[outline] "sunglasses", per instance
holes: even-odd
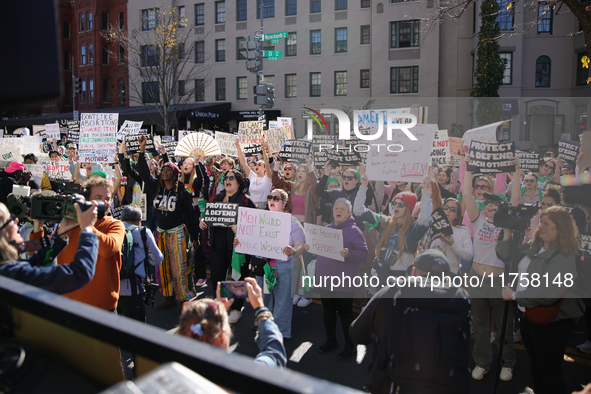
[[[490,186],[486,185],[475,185],[474,188],[474,190],[486,190],[490,189]]]
[[[293,167],[284,167],[284,171],[289,171],[293,170]]]
[[[10,219],[0,227],[0,231],[4,230],[8,225],[17,219],[17,218],[18,217],[13,214],[12,213]]]
[[[277,202],[281,200],[283,200],[283,198],[281,197],[270,195],[267,196],[267,201],[271,201],[272,200],[276,202]]]
[[[225,180],[232,181],[236,180],[236,177],[232,175],[230,176],[225,177]]]
[[[450,211],[455,213],[459,211],[458,210],[456,207],[451,207],[447,205],[443,205],[442,208],[444,210],[450,210]]]
[[[529,183],[533,183],[538,181],[535,179],[526,179],[525,182]]]
[[[546,162],[544,165],[544,167],[545,167],[551,170],[555,169],[554,168],[554,166],[550,165],[549,166]]]
[[[551,203],[540,202],[540,205],[547,207],[551,207],[555,204]]]
[[[344,181],[345,180],[350,181],[357,179],[357,177],[355,176],[343,176]]]
[[[399,202],[400,203],[392,203],[392,207],[396,207],[397,206],[401,208],[403,208],[407,207],[407,205],[403,203]]]
[[[264,164],[262,163],[257,163],[256,165],[257,167],[262,166],[264,166]]]

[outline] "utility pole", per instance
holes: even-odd
[[[264,14],[263,16],[264,10],[264,0],[260,0],[260,36],[261,38],[259,43],[259,47],[260,65],[257,75],[257,87],[261,84],[263,77],[263,59],[264,55],[263,51],[264,45]],[[263,107],[262,102],[259,106],[259,121],[263,115]]]
[[[71,60],[72,80],[72,99],[73,113],[73,117],[74,119],[75,109],[75,100],[76,92],[75,94],[76,86],[76,80],[74,72],[74,58],[73,55]]]

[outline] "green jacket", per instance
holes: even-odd
[[[516,294],[516,300],[522,307],[531,308],[539,306],[550,306],[556,304],[560,298],[564,298],[557,316],[560,319],[576,318],[583,315],[585,308],[583,300],[575,296],[574,292],[576,288],[574,281],[577,275],[574,255],[567,256],[561,253],[556,253],[557,249],[552,247],[537,256],[538,247],[527,244],[518,248],[519,256],[518,262],[525,256],[529,257],[531,261],[527,270],[530,282],[534,273],[540,274],[540,282],[538,286],[529,285],[527,289]],[[511,240],[497,242],[496,250],[498,257],[502,260],[508,260],[511,254]],[[572,274],[571,281],[565,281],[565,274]],[[544,276],[547,272],[547,281]],[[509,277],[511,281],[514,277]]]

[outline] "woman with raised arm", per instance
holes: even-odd
[[[257,208],[264,209],[266,205],[266,197],[273,187],[271,179],[272,174],[268,164],[268,160],[266,150],[262,148],[263,156],[263,160],[256,161],[255,169],[251,170],[247,164],[240,143],[236,140],[236,146],[241,166],[247,178],[250,180],[249,193],[251,200],[256,204]]]

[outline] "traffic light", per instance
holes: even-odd
[[[247,70],[256,73],[259,71],[260,63],[260,56],[259,45],[262,38],[258,35],[249,35],[247,36],[243,36],[244,40],[240,43],[241,55],[246,59],[245,63]]]
[[[267,106],[268,108],[272,108],[274,105],[275,97],[275,93],[274,86],[272,85],[267,85],[266,98],[267,96]]]
[[[80,78],[76,77],[74,79],[74,93],[75,95],[79,95],[81,93],[82,89],[82,82]]]
[[[274,88],[271,84],[263,83],[254,87],[253,86],[253,90],[255,95],[255,104],[264,106],[270,108],[274,106]]]

